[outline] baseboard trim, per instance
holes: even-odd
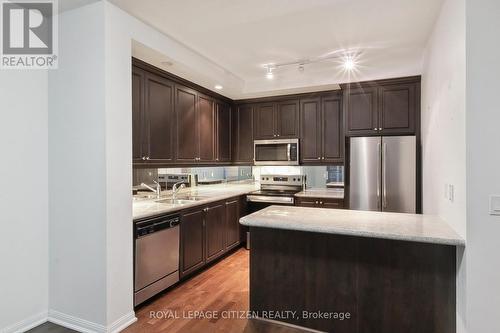
[[[5,333],[18,333],[25,332],[29,330],[46,322],[47,321],[48,313],[49,312],[45,311],[29,317],[7,327],[0,329],[0,332]]]
[[[84,333],[106,333],[106,328],[105,326],[76,317],[54,310],[49,310],[48,321],[61,326],[77,331]]]
[[[117,333],[121,331],[130,325],[137,321],[134,310],[118,319],[110,325],[106,326],[92,322],[53,310],[49,310],[48,317],[48,321],[53,323],[79,332],[86,333]]]
[[[107,327],[107,332],[112,333],[117,333],[123,330],[127,327],[136,322],[137,318],[135,317],[135,313],[136,312],[132,311],[127,314],[123,316]]]

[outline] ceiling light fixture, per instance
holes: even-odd
[[[213,87],[217,90],[222,90],[223,88],[223,86],[219,84],[218,84]]]
[[[352,56],[347,56],[344,60],[343,66],[346,71],[351,71],[356,68],[356,63]]]
[[[271,80],[274,76],[274,72],[279,69],[292,66],[296,66],[299,72],[302,73],[305,69],[306,65],[330,61],[335,61],[343,67],[347,71],[351,71],[356,69],[357,64],[357,60],[362,53],[362,51],[358,50],[340,49],[321,56],[310,58],[304,58],[299,60],[287,62],[279,63],[266,64],[263,66],[266,70],[266,77]]]
[[[270,80],[273,79],[274,75],[272,71],[273,69],[273,67],[269,65],[267,65],[267,69],[266,78]]]

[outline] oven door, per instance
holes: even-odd
[[[299,165],[299,158],[298,139],[282,139],[280,140],[254,140],[254,161],[255,165]]]
[[[289,205],[294,206],[294,198],[289,196],[273,196],[257,195],[247,194],[247,202],[249,213],[253,213],[260,210],[272,205]]]

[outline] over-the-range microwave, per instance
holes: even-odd
[[[254,165],[299,165],[299,139],[275,139],[273,140],[254,140]]]

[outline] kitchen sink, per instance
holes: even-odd
[[[155,201],[155,202],[165,204],[170,204],[174,205],[178,204],[182,205],[183,204],[187,204],[195,202],[197,200],[183,199],[177,199],[167,198],[169,199],[164,199]]]

